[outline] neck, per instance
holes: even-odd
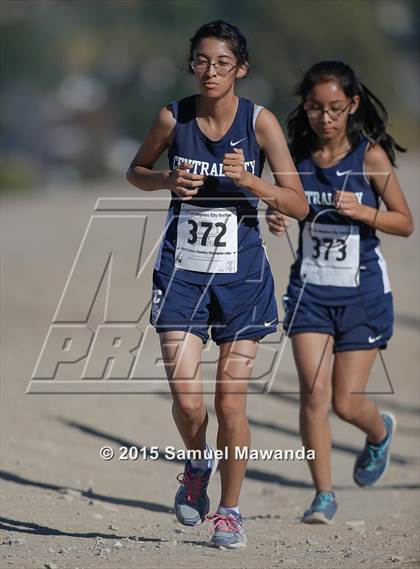
[[[222,119],[226,117],[226,115],[231,115],[234,108],[235,109],[238,103],[238,99],[233,90],[222,97],[217,99],[204,97],[202,94],[198,95],[196,108],[198,117],[206,117],[216,119]]]
[[[317,146],[319,151],[327,153],[331,155],[335,155],[345,150],[346,149],[350,148],[350,143],[347,136],[347,134],[344,130],[344,132],[338,133],[335,137],[327,139],[323,139],[322,137],[318,137],[318,142]]]

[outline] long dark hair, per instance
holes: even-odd
[[[205,38],[212,37],[227,41],[230,49],[236,57],[238,65],[249,64],[249,56],[246,37],[241,33],[237,27],[222,20],[218,20],[202,25],[190,40],[189,68],[189,72],[193,73],[190,67],[190,64],[194,57],[194,52],[201,40]]]
[[[302,79],[295,88],[295,94],[301,97],[301,102],[289,115],[287,119],[287,127],[291,154],[297,164],[308,157],[316,149],[317,137],[311,128],[303,105],[308,94],[314,86],[320,83],[334,80],[339,83],[344,93],[350,98],[356,95],[360,96],[360,102],[357,110],[348,116],[347,129],[347,137],[353,149],[356,145],[361,134],[365,135],[372,144],[379,144],[384,150],[393,166],[395,166],[395,151],[406,152],[405,148],[399,145],[391,135],[386,132],[388,115],[383,103],[358,79],[350,66],[340,61],[323,61],[313,65],[304,75]]]

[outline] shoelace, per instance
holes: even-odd
[[[383,448],[375,448],[368,444],[367,447],[367,452],[368,456],[364,462],[364,466],[368,469],[366,470],[371,470],[375,468],[375,461],[383,455],[385,449]]]
[[[317,495],[314,502],[314,506],[318,507],[323,508],[328,505],[331,500],[332,502],[333,496],[330,494],[320,494],[318,495]]]
[[[231,514],[225,515],[217,513],[210,515],[206,515],[206,520],[213,522],[213,527],[214,531],[219,530],[217,531],[230,532],[234,533],[241,530],[241,525],[234,515]]]
[[[177,479],[183,486],[185,486],[187,496],[187,500],[191,502],[195,502],[199,498],[203,484],[205,483],[204,477],[200,477],[190,473],[190,472],[178,474]]]

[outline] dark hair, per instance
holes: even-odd
[[[218,20],[203,25],[197,30],[195,34],[190,40],[190,47],[189,64],[193,59],[193,54],[200,41],[205,38],[212,37],[227,41],[230,49],[234,54],[237,60],[238,65],[248,64],[249,60],[249,57],[246,38],[241,33],[237,27],[222,20]],[[193,72],[189,66],[189,70],[192,74]]]
[[[301,102],[289,115],[287,119],[287,127],[291,154],[297,163],[308,157],[316,148],[317,137],[310,126],[303,104],[308,94],[314,86],[320,83],[331,81],[337,81],[346,95],[351,98],[357,95],[361,98],[357,111],[348,116],[347,129],[347,136],[353,149],[356,145],[361,134],[365,135],[372,144],[379,144],[384,150],[393,166],[395,166],[395,151],[403,152],[407,150],[399,145],[391,135],[386,132],[388,117],[387,111],[381,101],[358,79],[350,66],[340,61],[323,61],[313,65],[304,75],[302,79],[295,88],[295,94],[301,97]]]

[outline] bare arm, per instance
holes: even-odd
[[[387,211],[383,211],[358,203],[354,195],[350,192],[344,192],[336,195],[336,209],[341,213],[386,233],[408,237],[414,231],[414,222],[408,205],[400,186],[394,169],[382,147],[377,145],[367,149],[365,157],[365,170],[370,182],[385,204]]]
[[[256,134],[258,143],[266,156],[275,180],[275,184],[266,181],[248,172],[239,173],[238,166],[240,159],[240,152],[226,154],[224,162],[226,175],[233,178],[238,185],[247,189],[268,204],[272,209],[299,220],[305,218],[309,211],[309,207],[300,180],[289,152],[283,132],[275,116],[266,109],[262,109],[256,121]]]
[[[176,121],[168,107],[163,107],[150,127],[140,148],[131,163],[126,175],[128,181],[137,188],[146,191],[165,189],[172,190],[185,200],[191,199],[198,191],[196,188],[202,185],[204,176],[191,174],[185,170],[193,166],[189,164],[183,164],[178,168],[173,170],[153,171],[153,166],[162,154],[171,144]]]

